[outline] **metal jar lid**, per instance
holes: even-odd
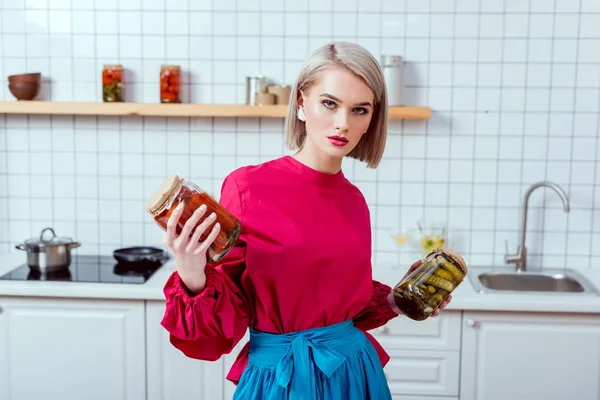
[[[396,55],[383,55],[382,54],[380,63],[382,67],[395,66],[401,66],[403,62],[403,60],[402,56]]]

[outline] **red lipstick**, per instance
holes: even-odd
[[[345,138],[340,136],[329,136],[328,139],[329,140],[331,144],[341,147],[346,145],[348,143],[348,139]]]

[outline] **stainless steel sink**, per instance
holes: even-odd
[[[570,269],[546,269],[535,271],[527,269],[527,250],[525,244],[527,225],[528,204],[531,193],[538,188],[547,187],[554,190],[562,200],[564,211],[569,213],[570,203],[567,194],[556,184],[546,181],[542,181],[532,185],[525,194],[523,206],[520,245],[516,254],[508,254],[508,247],[505,259],[506,264],[516,264],[515,268],[498,267],[478,268],[469,269],[468,277],[477,292],[484,293],[551,293],[555,295],[596,295],[600,294],[587,278],[577,271]]]
[[[476,291],[483,293],[504,293],[508,292],[529,293],[535,293],[539,294],[540,292],[569,295],[598,295],[598,291],[586,277],[574,270],[568,269],[519,272],[512,270],[502,270],[502,268],[494,270],[481,271],[474,268],[468,275]]]

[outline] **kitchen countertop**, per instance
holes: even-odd
[[[172,258],[160,268],[143,284],[107,283],[76,282],[66,281],[48,281],[0,280],[0,295],[21,296],[77,298],[104,299],[116,299],[123,300],[127,299],[140,300],[164,300],[162,289],[172,270],[173,263]],[[25,262],[25,254],[21,252],[12,252],[10,253],[0,253],[0,277]]]
[[[164,301],[163,288],[164,284],[172,272],[173,260],[169,259],[145,284],[123,284],[49,281],[18,281],[0,280],[0,296],[49,297],[131,300],[147,300]],[[476,292],[469,278],[465,280],[453,293],[453,300],[446,310],[511,311],[600,313],[600,295],[568,295],[553,293],[487,293],[483,294]],[[373,278],[392,286],[406,271],[401,269],[393,269],[390,265],[376,264],[373,268]],[[20,252],[0,253],[0,277],[24,262],[24,255],[21,251]],[[587,277],[596,288],[600,290],[600,270],[583,269],[577,271]]]

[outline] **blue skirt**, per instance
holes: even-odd
[[[378,356],[374,348],[363,332],[354,327],[352,319],[339,324],[286,334],[270,334],[250,329],[250,343],[248,364],[240,379],[233,400],[277,400],[281,399],[332,400],[391,400],[391,394]]]

